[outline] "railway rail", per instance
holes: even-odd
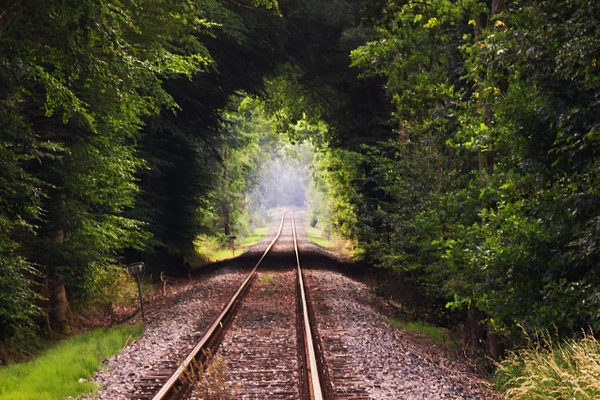
[[[260,288],[253,288],[262,263],[272,249],[281,238],[287,215],[289,220],[296,264],[293,268],[293,275],[282,275],[282,282],[294,282],[295,289],[288,289],[296,299],[296,316],[282,314],[279,318],[286,321],[277,322],[277,315],[270,323],[295,325],[296,335],[291,334],[279,328],[279,335],[272,333],[266,337],[266,347],[272,347],[281,357],[292,358],[291,353],[296,353],[295,371],[283,371],[276,360],[263,360],[259,362],[270,365],[263,374],[257,367],[245,372],[243,380],[257,380],[253,384],[262,387],[263,393],[274,399],[288,399],[321,400],[330,398],[323,366],[323,360],[318,344],[318,339],[310,314],[311,310],[306,292],[300,260],[294,212],[287,212],[282,215],[278,231],[246,278],[205,333],[201,336],[185,359],[177,365],[168,360],[161,366],[160,371],[149,372],[134,396],[135,400],[162,400],[183,398],[189,395],[190,389],[189,377],[195,375],[188,370],[208,362],[207,358],[217,350],[234,321],[238,319],[243,324],[245,312],[261,313],[260,307],[255,304],[244,306],[245,298],[249,296],[249,292],[259,292]],[[248,358],[259,338],[245,335],[245,337],[228,339],[238,342],[240,356]],[[290,295],[284,291],[278,300],[271,296],[268,301],[277,301],[281,304],[288,302]],[[269,382],[274,374],[285,382]],[[283,343],[291,340],[295,345]]]

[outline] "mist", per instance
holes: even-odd
[[[270,209],[283,206],[300,208],[308,206],[308,188],[310,184],[313,153],[312,147],[306,144],[295,145],[287,144],[273,154],[270,159],[264,161],[255,176],[256,181],[253,189],[248,195],[248,201],[250,212],[261,214]]]

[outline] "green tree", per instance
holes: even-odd
[[[468,311],[468,338],[487,341],[496,353],[495,332],[518,336],[522,325],[529,331],[553,327],[561,334],[572,334],[589,326],[596,327],[597,276],[592,265],[598,261],[596,224],[597,218],[597,106],[593,99],[599,91],[595,48],[599,41],[592,24],[599,8],[586,1],[523,3],[463,1],[453,2],[440,0],[426,3],[409,1],[386,4],[376,39],[352,52],[353,63],[367,75],[385,77],[388,95],[395,108],[393,116],[397,137],[370,147],[365,160],[371,187],[360,188],[358,219],[374,233],[362,237],[375,263],[396,271],[401,279],[413,280],[426,289],[430,298],[445,298],[451,306]]]
[[[132,206],[136,188],[133,177],[142,164],[136,157],[135,143],[144,118],[174,104],[171,97],[161,86],[164,79],[181,74],[190,75],[204,68],[208,61],[195,35],[206,27],[195,4],[189,1],[165,2],[157,0],[145,4],[143,8],[134,3],[84,1],[78,3],[23,1],[5,4],[12,21],[3,24],[0,52],[2,56],[3,102],[7,107],[3,113],[2,144],[12,159],[3,156],[6,190],[13,193],[21,187],[34,195],[2,209],[7,258],[21,261],[21,266],[35,265],[45,282],[50,300],[50,315],[60,328],[66,321],[68,306],[65,284],[74,290],[84,284],[91,264],[113,260],[125,246],[141,245],[144,236],[141,223],[124,216],[125,209]],[[29,311],[13,309],[15,322]],[[21,271],[20,276],[30,279]]]

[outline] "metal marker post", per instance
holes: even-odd
[[[142,296],[140,280],[140,276],[141,272],[145,269],[145,264],[142,262],[133,263],[128,265],[128,269],[129,273],[135,276],[138,288],[139,299],[140,303],[140,307],[144,326],[145,326],[145,317],[143,305],[143,300]]]
[[[238,236],[233,235],[229,235],[228,238],[229,244],[232,251],[232,256],[235,256],[235,241],[237,237]]]

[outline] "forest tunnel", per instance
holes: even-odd
[[[597,316],[600,282],[599,101],[600,92],[597,25],[600,4],[581,0],[536,2],[476,1],[291,0],[163,1],[132,2],[90,1],[68,2],[6,1],[0,13],[1,86],[0,136],[0,342],[13,338],[19,328],[63,324],[69,298],[83,304],[126,262],[145,260],[151,274],[186,272],[200,235],[222,238],[246,232],[263,209],[284,205],[309,207],[313,222],[352,242],[364,262],[390,274],[388,291],[397,296],[406,286],[418,292],[427,315],[435,321],[474,319],[473,334],[515,338],[551,325],[562,336],[600,327]],[[59,301],[40,302],[38,295]]]

